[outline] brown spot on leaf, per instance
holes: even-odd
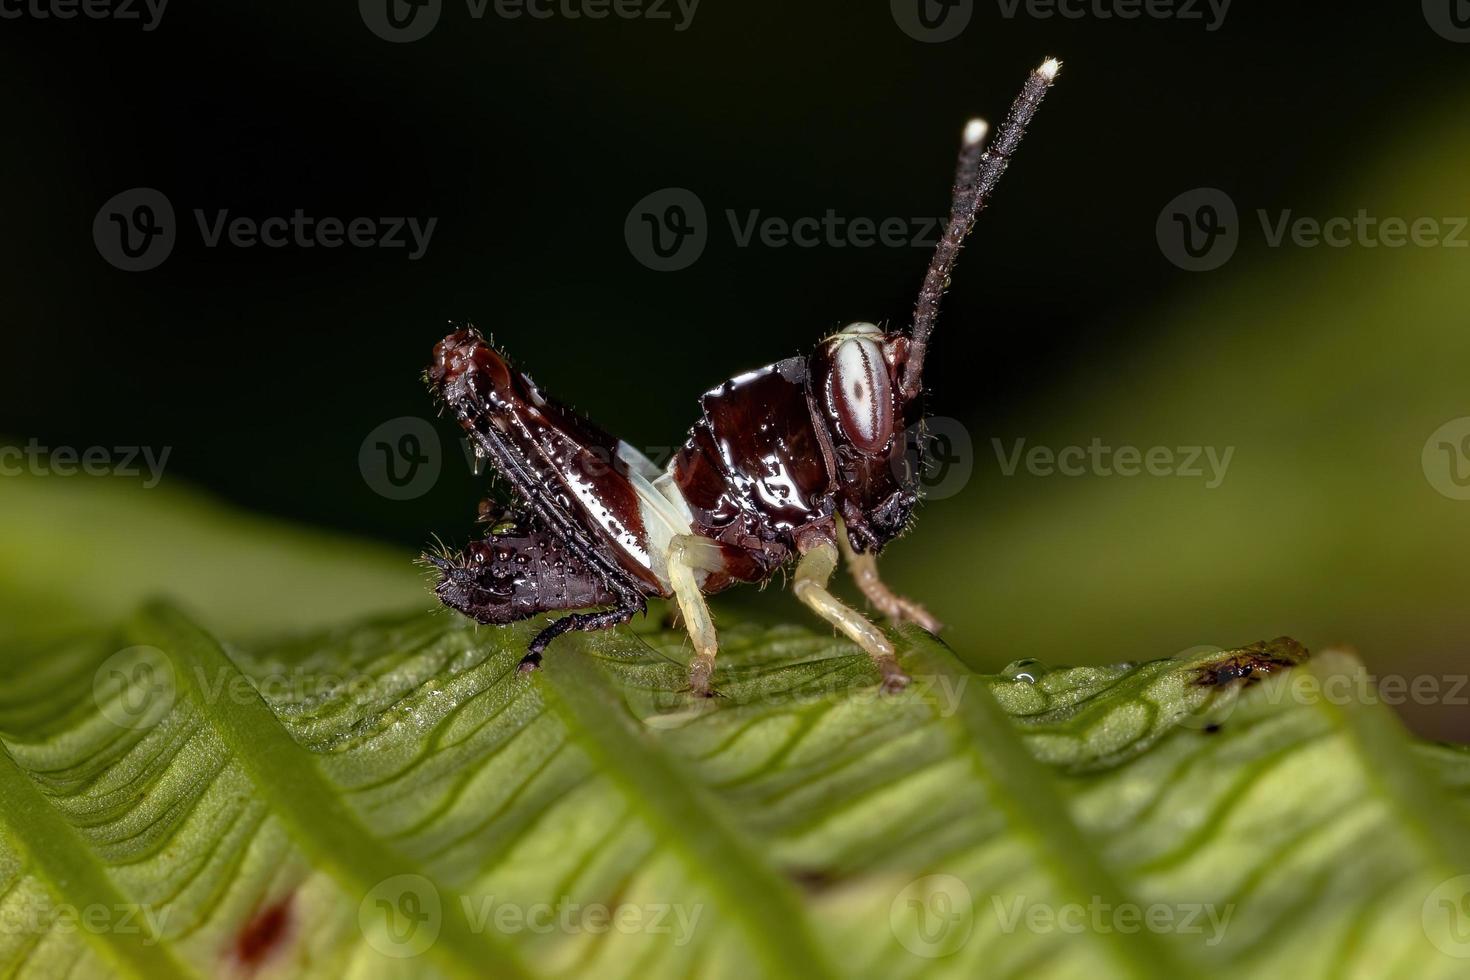
[[[1238,680],[1242,686],[1251,686],[1273,673],[1296,666],[1308,658],[1308,650],[1290,637],[1281,637],[1270,641],[1260,641],[1244,648],[1230,652],[1213,661],[1204,663],[1193,668],[1196,672],[1195,684],[1207,687],[1223,686]]]
[[[258,910],[236,935],[233,954],[243,973],[249,974],[273,957],[289,940],[293,925],[291,912],[292,896],[288,895],[278,901]]]
[[[824,891],[833,885],[836,880],[832,874],[822,869],[810,868],[793,868],[786,871],[786,876],[803,890],[810,893],[816,893]]]

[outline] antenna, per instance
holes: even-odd
[[[934,328],[941,300],[963,243],[972,228],[975,217],[983,209],[1045,95],[1059,72],[1062,63],[1050,57],[1030,74],[1022,90],[1013,103],[992,144],[983,149],[988,127],[983,120],[973,119],[965,126],[956,171],[949,222],[932,258],[917,299],[910,334],[910,353],[903,372],[902,394],[910,399],[919,393],[928,339]]]

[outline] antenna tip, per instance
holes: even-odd
[[[1043,79],[1049,83],[1055,79],[1061,68],[1061,62],[1054,58],[1047,58],[1036,71]]]
[[[963,143],[967,146],[973,146],[983,141],[988,132],[988,124],[984,119],[976,117],[968,121],[963,131]]]

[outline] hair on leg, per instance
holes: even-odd
[[[827,586],[838,562],[838,547],[829,537],[804,550],[796,569],[793,591],[799,600],[838,629],[867,652],[882,676],[882,686],[885,691],[896,692],[907,686],[911,679],[898,664],[892,643],[874,624],[831,594]]]
[[[854,581],[870,603],[886,617],[897,622],[914,622],[933,635],[942,630],[942,624],[920,604],[894,592],[882,581],[877,568],[876,556],[871,553],[857,553],[843,532],[838,539],[845,562]]]

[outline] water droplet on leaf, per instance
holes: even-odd
[[[1023,658],[1015,661],[1003,668],[1000,674],[1006,680],[1019,681],[1033,685],[1048,669],[1044,663],[1034,658]]]

